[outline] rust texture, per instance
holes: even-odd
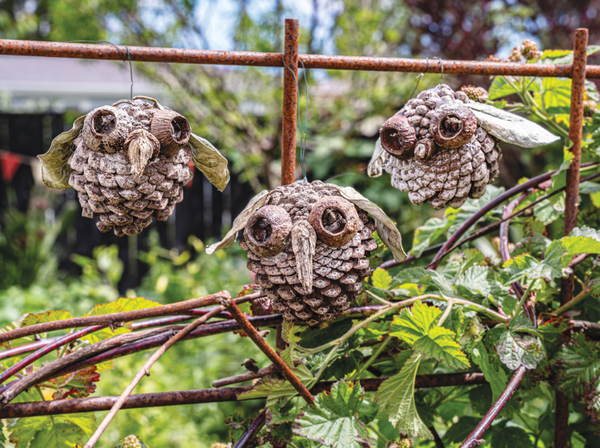
[[[283,67],[282,53],[271,53],[182,49],[169,48],[103,45],[75,43],[11,40],[0,40],[0,54],[12,55],[86,59],[119,60],[127,59],[127,49],[132,61],[147,62],[198,64],[278,67]],[[299,55],[299,59],[307,69],[321,69],[344,70],[441,73],[452,74],[493,76],[498,75],[553,77],[571,77],[571,66],[562,65],[514,63],[474,61],[446,61],[419,59],[324,55]],[[587,66],[586,77],[596,79],[600,79],[600,66]]]
[[[504,391],[488,412],[465,441],[461,444],[459,448],[472,448],[477,446],[484,442],[480,438],[488,428],[517,389],[526,371],[525,367],[520,366],[512,377]]]
[[[585,79],[587,56],[588,29],[577,29],[575,33],[575,43],[573,55],[571,101],[569,131],[569,139],[572,143],[571,151],[573,155],[573,159],[567,173],[564,224],[564,236],[568,235],[577,224],[580,173],[581,145],[583,121],[583,103],[585,91]],[[572,273],[567,279],[563,279],[561,283],[561,304],[567,303],[572,297],[574,285],[574,276]]]
[[[158,393],[134,394],[127,398],[122,409],[180,405],[229,401],[237,401],[238,394],[249,391],[253,386],[241,386],[243,387],[220,388],[197,390],[189,390]],[[103,397],[94,397],[9,404],[0,410],[0,419],[37,416],[88,412],[109,410],[119,397],[115,396],[107,396]],[[417,375],[415,385],[417,389],[423,388],[478,385],[487,383],[482,373],[454,373],[446,374]],[[360,384],[367,391],[376,391],[387,378],[377,378],[361,379]],[[315,394],[325,391],[329,392],[335,381],[319,382],[311,391]]]
[[[103,324],[116,325],[136,320],[172,314],[198,307],[214,305],[228,293],[225,291],[204,297],[162,306],[140,310],[96,316],[89,316],[33,325],[17,329],[0,334],[0,342],[3,342],[27,336],[58,330]]]
[[[297,107],[298,95],[297,77],[298,75],[298,55],[299,21],[296,19],[285,19],[285,45],[283,59],[285,60],[283,84],[283,101],[282,142],[282,170],[281,179],[282,185],[292,184],[295,180],[296,154]]]
[[[189,50],[185,49],[146,47],[87,44],[79,43],[49,42],[15,40],[0,40],[0,54],[14,55],[85,59],[120,60],[127,60],[128,53],[132,61],[198,64],[279,67],[283,66],[280,53],[243,52],[233,51]]]
[[[285,378],[289,381],[308,404],[314,404],[314,398],[308,390],[295,375],[290,368],[272,348],[268,344],[260,335],[256,329],[249,321],[247,317],[242,313],[237,305],[232,299],[222,301],[222,303],[232,314],[234,318],[247,335],[280,370]]]

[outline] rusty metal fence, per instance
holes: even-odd
[[[577,29],[575,35],[573,65],[537,64],[414,59],[335,56],[298,54],[299,36],[299,22],[295,19],[285,19],[285,53],[269,53],[113,46],[71,43],[0,40],[0,54],[30,56],[115,60],[122,60],[126,50],[132,61],[149,62],[272,67],[283,67],[282,185],[295,182],[296,168],[297,87],[296,81],[299,62],[306,69],[359,70],[364,71],[419,72],[485,76],[498,75],[542,77],[563,77],[572,79],[569,137],[572,143],[573,160],[567,172],[566,203],[564,230],[565,236],[576,226],[580,177],[584,84],[586,79],[600,79],[600,66],[587,65],[588,29]],[[118,397],[95,397],[91,398],[9,404],[0,410],[0,418],[6,418],[92,411],[109,409]],[[248,389],[243,387],[133,395],[126,400],[124,408],[159,406],[237,400],[237,394]],[[278,357],[253,328],[260,326],[276,326],[282,323],[281,315],[247,318],[237,313],[234,306],[228,306],[228,311],[218,315],[230,320],[201,326],[184,338],[189,339],[243,328],[270,358]],[[481,436],[517,388],[525,372],[522,366],[515,374],[504,392],[474,431],[460,447],[467,448],[478,445]],[[160,345],[166,335],[115,348],[63,369],[62,373]],[[421,375],[417,377],[416,387],[439,387],[485,383],[483,374],[464,374]],[[557,392],[555,432],[555,448],[566,448],[568,444],[569,401],[561,394]],[[85,325],[104,325],[152,317],[147,310],[143,310],[133,317],[110,315],[110,322],[81,323],[61,328],[72,328]],[[502,194],[502,201],[550,179],[550,175],[543,175]],[[574,280],[573,275],[561,282],[561,303],[565,304],[572,299]],[[355,317],[371,315],[377,311],[377,305],[350,309],[346,314]],[[438,251],[438,261],[459,238],[461,229]],[[167,324],[192,318],[186,315],[159,319],[151,325]],[[376,390],[382,379],[359,380],[366,390]],[[330,387],[331,383],[321,382],[310,392],[317,393]],[[34,347],[28,347],[28,352],[50,346],[51,342],[40,342]],[[299,392],[310,402],[312,396],[300,383]],[[188,314],[199,313],[203,310],[188,310]],[[145,328],[142,321],[132,327]],[[12,383],[0,387],[1,394]],[[260,415],[252,430],[257,431]],[[13,332],[7,332],[0,339],[8,337]],[[167,309],[160,316],[172,314]],[[291,384],[300,382],[294,377]]]

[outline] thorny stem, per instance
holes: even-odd
[[[195,328],[205,322],[210,318],[224,310],[224,307],[217,307],[209,313],[199,318],[186,326],[180,331],[172,337],[155,352],[139,371],[123,392],[92,436],[84,448],[90,448],[94,447],[96,443],[121,408],[124,402],[144,376],[149,376],[149,370],[169,348]]]

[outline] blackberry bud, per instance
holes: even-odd
[[[597,109],[597,104],[594,100],[588,100],[583,102],[583,112],[585,117],[591,117],[596,113]]]
[[[521,59],[522,55],[520,50],[516,47],[514,47],[511,52],[511,54],[508,59],[510,62],[514,62],[516,63],[521,62]]]
[[[477,87],[469,85],[470,86],[462,86],[461,91],[465,93],[469,99],[475,101],[479,102],[484,103],[488,100],[488,93],[485,89],[481,87]]]
[[[536,43],[530,40],[525,40],[522,44],[521,49],[521,53],[524,58],[529,61],[535,61],[539,58],[541,54]]]

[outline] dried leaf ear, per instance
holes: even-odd
[[[222,192],[228,184],[229,180],[228,161],[209,141],[192,133],[189,141],[189,145],[192,152],[192,159],[195,167],[200,170],[217,189]]]
[[[369,177],[378,177],[382,175],[383,169],[385,151],[382,146],[381,141],[379,137],[376,143],[374,152],[372,157],[367,168],[367,173]]]
[[[73,171],[68,162],[75,148],[73,142],[80,133],[83,126],[86,115],[76,119],[71,130],[62,133],[54,138],[48,151],[42,155],[37,155],[42,164],[42,175],[43,183],[50,188],[61,189],[70,188],[68,181],[70,176]]]
[[[255,196],[233,222],[232,228],[221,241],[206,248],[206,253],[210,255],[217,250],[231,246],[235,242],[237,233],[245,227],[249,219],[254,212],[264,205],[267,197],[271,192],[268,190],[263,190],[262,192]]]
[[[473,112],[483,128],[492,135],[502,141],[523,147],[530,148],[547,145],[557,141],[561,138],[556,136],[537,124],[520,116],[502,110],[490,105],[471,101],[466,104]]]

